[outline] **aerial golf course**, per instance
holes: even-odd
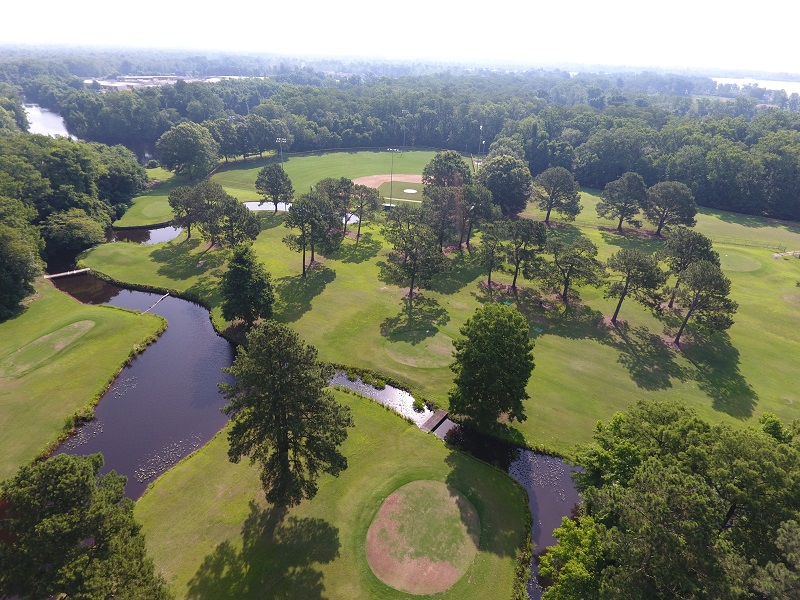
[[[379,221],[366,221],[359,244],[349,237],[335,254],[323,257],[303,280],[299,255],[284,244],[283,214],[264,211],[262,230],[253,248],[271,275],[276,294],[275,319],[292,327],[326,361],[372,370],[404,383],[413,393],[446,408],[453,346],[465,321],[486,301],[515,304],[530,322],[536,366],[528,385],[527,419],[508,430],[515,443],[571,457],[576,444],[589,442],[595,424],[643,399],[682,400],[706,420],[744,427],[770,411],[786,422],[800,418],[797,351],[800,340],[800,258],[773,256],[781,248],[800,251],[800,226],[701,208],[696,229],[712,239],[739,306],[733,327],[725,333],[702,337],[691,335],[680,352],[662,342],[680,325],[675,318],[657,317],[631,300],[622,307],[620,328],[603,324],[617,302],[595,288],[580,288],[581,303],[565,314],[561,305],[541,293],[536,282],[523,280],[517,297],[496,292],[492,299],[479,284],[487,274],[465,253],[452,252],[453,269],[437,278],[409,317],[402,300],[407,291],[381,279],[380,264],[388,251]],[[276,597],[329,598],[407,598],[402,577],[375,575],[393,561],[429,561],[435,574],[418,593],[442,592],[440,598],[511,598],[517,552],[526,534],[525,493],[505,474],[450,448],[384,409],[353,394],[336,391],[338,401],[350,405],[355,423],[342,449],[350,465],[338,478],[322,477],[318,496],[285,513],[266,504],[255,467],[228,462],[225,431],[158,479],[137,503],[136,517],[143,525],[152,558],[180,598],[245,598]],[[24,345],[36,357],[26,389],[39,389],[45,376],[73,366],[70,361],[103,355],[104,379],[69,384],[70,405],[59,402],[47,431],[16,430],[4,437],[4,477],[52,441],[63,421],[90,400],[127,357],[131,347],[153,335],[161,324],[155,318],[136,321],[128,336],[124,311],[74,305],[41,280],[37,297],[22,316],[3,325],[0,343],[0,378],[20,367],[7,354]],[[84,255],[80,264],[122,282],[175,290],[211,305],[214,324],[222,332],[231,325],[220,316],[218,282],[226,267],[227,250],[209,249],[208,242],[182,235],[171,242],[149,246],[128,243],[102,244]],[[406,151],[391,158],[387,152],[349,152],[289,158],[283,165],[298,193],[326,177],[358,178],[393,173],[393,198],[417,199],[401,175],[419,175],[435,153]],[[616,234],[613,222],[597,219],[598,190],[582,192],[583,211],[573,224],[556,226],[560,235],[586,234],[599,248],[601,261],[623,247],[657,252],[662,240],[649,234],[651,226]],[[168,192],[178,182],[160,169],[150,175],[163,181],[138,198],[118,224],[129,227],[169,221]],[[241,201],[259,200],[254,183],[263,160],[225,164],[211,177]],[[423,527],[393,538],[412,517],[402,503],[417,493],[436,500],[417,516]],[[42,354],[40,338],[56,331],[66,340]],[[452,490],[466,518],[454,519],[444,490]],[[459,558],[453,548],[468,549],[472,543],[475,554]],[[530,204],[523,216],[538,219],[542,214]],[[402,556],[390,556],[390,547],[408,545]],[[393,543],[369,547],[369,539],[393,539]],[[510,284],[510,275],[494,273],[493,279]],[[98,335],[104,326],[114,329],[114,337]],[[382,507],[394,493],[395,511]],[[5,415],[11,396],[0,396]],[[10,454],[25,438],[28,447]],[[48,392],[55,403],[60,397],[56,389]]]

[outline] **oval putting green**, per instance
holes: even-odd
[[[753,258],[746,255],[733,252],[729,252],[720,254],[720,261],[723,271],[732,271],[743,272],[754,271],[758,269],[762,266],[761,262]]]
[[[459,492],[439,481],[419,480],[404,485],[386,498],[369,528],[366,541],[367,560],[373,572],[381,581],[398,590],[413,594],[433,594],[446,591],[464,575],[472,563],[479,547],[480,523],[477,512],[471,503]]]

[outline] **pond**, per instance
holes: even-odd
[[[178,236],[182,232],[183,228],[170,226],[164,226],[150,229],[144,228],[109,228],[106,233],[106,242],[128,242],[149,245],[170,241]]]
[[[211,324],[208,311],[201,306],[181,299],[119,288],[88,274],[52,280],[57,287],[85,303],[104,304],[155,313],[167,319],[168,327],[159,339],[123,369],[96,407],[94,420],[79,428],[77,434],[66,441],[57,451],[80,455],[102,452],[105,459],[103,472],[113,470],[128,477],[126,495],[137,499],[152,480],[191,452],[202,446],[225,425],[227,418],[220,410],[225,402],[217,387],[218,382],[232,380],[221,371],[233,361],[233,349],[227,341],[217,335]]]

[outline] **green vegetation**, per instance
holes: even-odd
[[[723,212],[701,210],[696,228],[716,241],[725,273],[732,281],[731,298],[740,304],[733,326],[727,333],[693,344],[680,354],[662,346],[661,337],[674,337],[680,323],[659,321],[643,307],[625,305],[626,329],[605,329],[598,325],[602,317],[612,315],[617,302],[603,297],[603,289],[580,288],[582,303],[568,316],[546,298],[537,298],[538,283],[520,279],[517,285],[523,288],[517,299],[496,295],[498,300],[516,303],[529,320],[536,343],[536,370],[528,385],[527,421],[515,425],[527,444],[570,455],[575,443],[588,441],[596,421],[624,409],[640,398],[683,399],[706,419],[738,423],[748,422],[767,410],[788,421],[797,417],[796,364],[791,359],[800,336],[792,324],[800,315],[800,304],[795,283],[800,277],[800,262],[795,258],[773,259],[769,245],[800,249],[800,229],[793,225]],[[407,290],[382,281],[379,266],[390,249],[376,225],[365,229],[359,246],[347,238],[339,251],[319,263],[302,283],[298,257],[281,243],[283,215],[268,216],[254,249],[272,275],[276,293],[275,318],[294,327],[304,340],[318,348],[322,359],[373,370],[405,383],[415,392],[446,407],[447,390],[452,383],[452,343],[462,325],[486,299],[476,284],[486,276],[482,267],[457,254],[453,255],[452,271],[435,278],[430,290],[414,300],[414,312],[409,315],[403,297]],[[224,265],[221,254],[200,243],[182,238],[160,247],[113,244],[95,248],[83,262],[119,280],[187,290],[219,305],[216,285]],[[569,239],[580,231],[599,247],[597,259],[604,262],[623,246],[654,253],[664,242],[652,236],[631,231],[621,236],[610,231],[618,222],[598,219],[594,210],[599,194],[582,191],[583,210],[574,224],[553,227]],[[525,214],[543,219],[544,213],[530,204]],[[493,274],[493,279],[510,284],[511,275]],[[225,328],[217,307],[213,312],[218,327]],[[724,244],[722,240],[736,240],[751,246]],[[336,154],[337,160],[358,155]]]
[[[93,401],[97,400],[115,374],[131,355],[141,350],[148,339],[153,338],[163,326],[163,320],[153,315],[139,315],[113,308],[84,305],[57,291],[48,280],[36,280],[36,294],[27,303],[24,311],[3,323],[0,338],[0,468],[0,481],[11,476],[19,466],[39,455],[47,446],[56,442],[65,425],[71,428],[74,414],[89,415]]]
[[[149,552],[179,598],[261,598],[266,587],[274,597],[388,600],[408,597],[378,581],[365,560],[365,542],[368,528],[386,497],[405,484],[421,479],[441,481],[461,492],[477,510],[480,521],[480,549],[467,574],[439,598],[510,598],[517,552],[525,533],[526,511],[523,491],[503,473],[459,452],[450,451],[439,441],[362,397],[335,391],[336,400],[351,407],[355,425],[341,448],[349,467],[337,477],[321,476],[317,496],[286,512],[264,503],[257,467],[228,464],[226,430],[214,438],[207,446],[163,475],[137,503],[135,514],[146,535]],[[180,540],[180,552],[176,552],[176,540]]]
[[[146,169],[150,183],[159,182],[132,199],[132,205],[121,218],[114,223],[114,227],[129,227],[144,226],[164,223],[170,221],[173,216],[172,211],[168,203],[168,197],[170,192],[179,185],[184,185],[187,181],[162,168]]]
[[[384,151],[363,151],[359,152],[337,152],[319,155],[292,156],[282,164],[292,183],[295,193],[305,192],[319,181],[328,177],[335,178],[345,177],[350,179],[379,174],[389,174],[391,169],[391,154]],[[264,199],[256,190],[255,184],[258,173],[262,167],[275,158],[225,164],[212,176],[212,180],[223,186],[227,192],[243,201],[258,201]],[[394,153],[394,174],[410,174],[421,173],[425,165],[435,156],[435,152],[421,151],[411,151],[402,153]]]

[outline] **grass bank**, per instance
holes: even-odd
[[[72,424],[74,414],[90,415],[93,406],[128,359],[143,349],[164,327],[164,320],[154,315],[140,315],[111,307],[84,305],[55,289],[51,282],[41,279],[36,281],[36,294],[26,302],[25,309],[18,315],[0,324],[0,481],[10,476],[23,464],[33,459],[56,441]]]
[[[355,424],[342,448],[350,466],[338,477],[321,477],[318,495],[287,512],[265,504],[256,469],[245,461],[235,466],[228,462],[226,429],[206,446],[162,476],[137,503],[135,513],[146,534],[149,552],[179,598],[219,600],[261,598],[267,588],[271,597],[350,599],[397,599],[409,596],[388,587],[373,575],[365,558],[365,538],[370,524],[385,498],[407,482],[424,479],[444,482],[461,492],[475,506],[480,518],[480,549],[466,575],[448,591],[435,597],[445,599],[511,598],[516,552],[524,539],[527,508],[523,491],[505,474],[448,447],[378,405],[357,396],[335,391],[338,400],[351,406]]]

